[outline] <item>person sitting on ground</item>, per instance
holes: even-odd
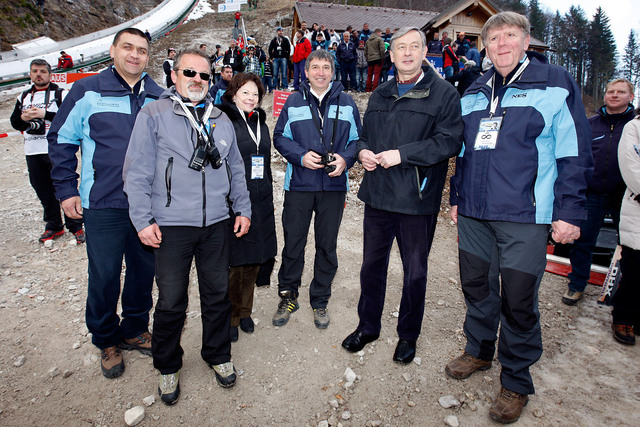
[[[61,69],[68,69],[73,68],[73,62],[72,57],[65,52],[66,51],[61,51],[60,54],[61,55],[58,60],[58,68]]]

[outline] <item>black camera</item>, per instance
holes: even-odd
[[[36,135],[44,135],[46,132],[46,128],[45,123],[43,119],[36,118],[29,121],[30,128],[26,131],[27,134]]]
[[[200,145],[195,149],[193,154],[189,162],[188,167],[196,171],[200,171],[209,164],[215,169],[217,169],[222,165],[221,157],[217,148],[214,144],[206,145],[207,146]]]
[[[335,171],[336,167],[337,166],[328,164],[336,160],[335,156],[331,153],[327,152],[323,154],[321,156],[321,164],[323,164],[325,173],[329,174]]]

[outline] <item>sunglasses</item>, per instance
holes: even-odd
[[[188,78],[193,78],[197,75],[204,81],[209,81],[211,77],[212,76],[208,73],[201,72],[199,73],[193,70],[189,69],[178,69],[175,71],[182,71],[183,75]]]

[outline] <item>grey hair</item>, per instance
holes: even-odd
[[[48,73],[51,73],[51,65],[45,60],[41,58],[37,58],[37,59],[32,60],[29,67],[31,69],[34,65],[37,66],[45,66],[47,70]]]
[[[502,12],[492,16],[486,22],[481,31],[481,37],[484,44],[488,43],[488,32],[491,30],[502,27],[506,25],[511,26],[515,26],[522,29],[524,38],[530,35],[530,21],[524,16],[514,12],[508,11],[506,12]]]
[[[317,49],[310,54],[306,59],[305,67],[305,71],[308,72],[310,67],[311,61],[314,60],[328,61],[331,65],[332,74],[335,74],[335,65],[333,57],[327,50],[321,49]]]
[[[422,46],[421,48],[424,49],[426,45],[426,37],[423,31],[416,27],[402,27],[395,32],[391,38],[390,43],[389,50],[393,50],[394,43],[398,38],[402,37],[412,31],[417,31],[420,35]]]
[[[210,65],[210,58],[203,52],[199,49],[194,47],[190,47],[182,50],[177,54],[174,60],[173,69],[177,71],[180,67],[181,58],[185,55],[190,55],[199,56],[207,60]]]

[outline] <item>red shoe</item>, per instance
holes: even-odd
[[[75,237],[77,245],[78,244],[80,244],[85,243],[86,239],[84,229],[80,228],[82,229],[80,229],[73,233]]]
[[[64,235],[64,230],[55,231],[51,230],[45,230],[45,231],[41,236],[39,239],[39,242],[44,243],[45,241],[54,239]]]

